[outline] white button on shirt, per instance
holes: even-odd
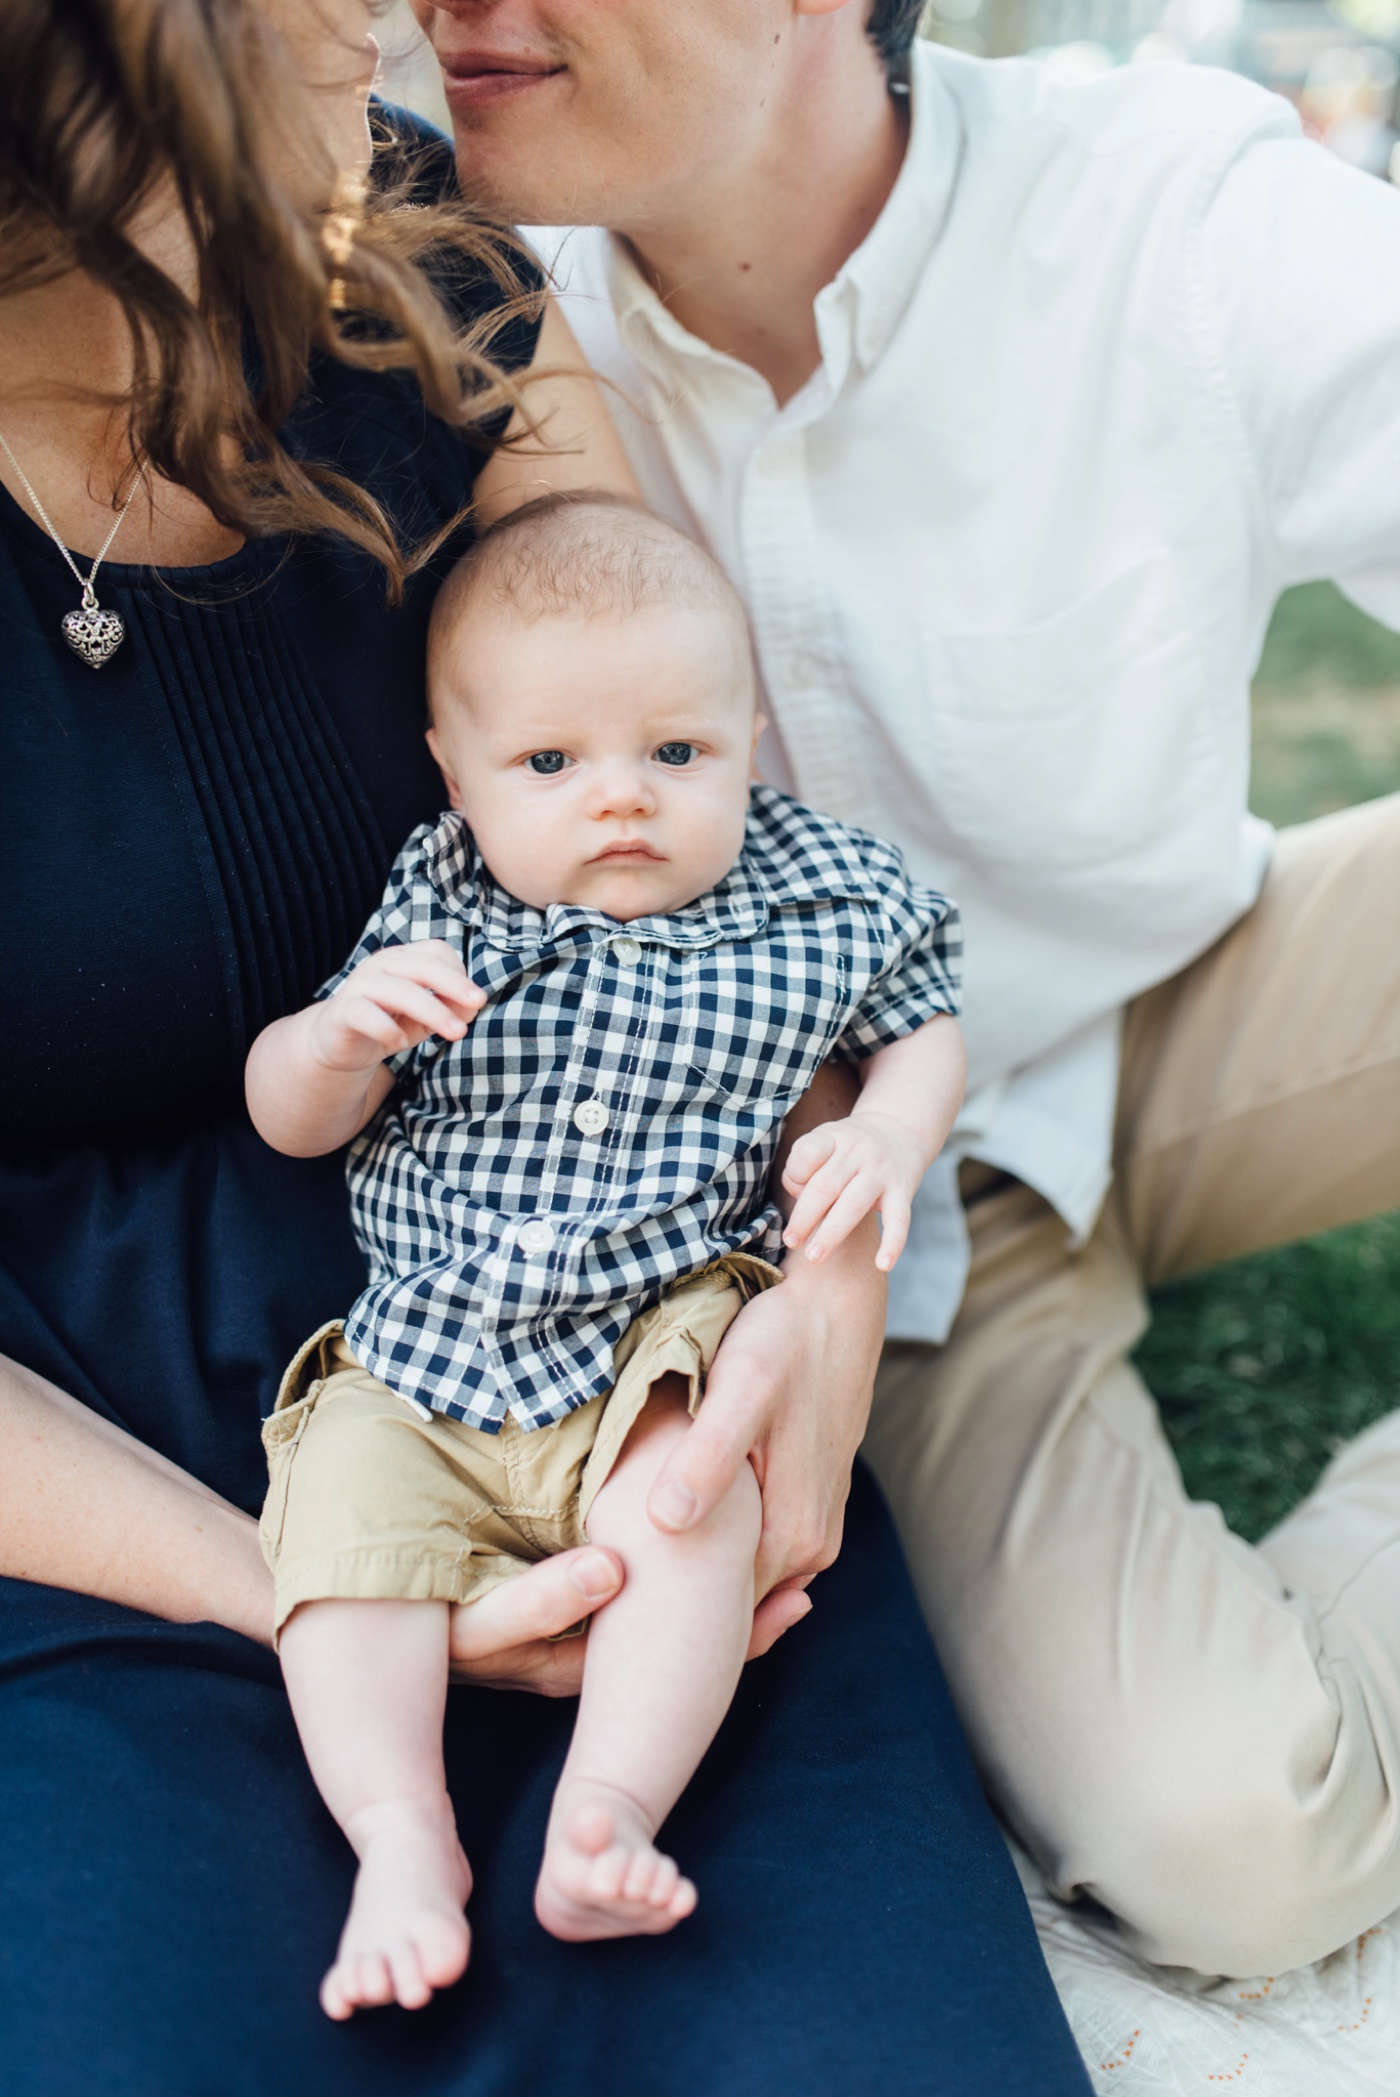
[[[575,1110],[572,1119],[575,1127],[585,1136],[597,1136],[607,1129],[610,1117],[608,1109],[599,1099],[584,1100]]]
[[[521,1250],[528,1255],[538,1255],[548,1252],[555,1242],[555,1231],[550,1224],[542,1220],[530,1220],[519,1228],[517,1241]]]
[[[628,935],[622,935],[612,939],[610,943],[612,954],[619,963],[627,967],[635,967],[640,961],[643,949],[639,941]]]
[[[1400,626],[1400,195],[1304,141],[1290,106],[1233,76],[1185,67],[1136,67],[1076,85],[1027,60],[987,64],[924,43],[915,48],[911,145],[877,226],[815,302],[821,367],[781,409],[758,373],[691,336],[657,300],[620,244],[591,229],[536,234],[585,353],[625,397],[612,408],[648,500],[709,543],[745,597],[775,732],[761,752],[767,777],[819,808],[895,840],[918,877],[958,898],[965,916],[970,1098],[950,1152],[929,1177],[891,1294],[892,1333],[941,1339],[960,1299],[968,1256],[953,1167],[974,1155],[1038,1186],[1079,1236],[1089,1231],[1109,1181],[1121,1007],[1206,948],[1257,896],[1271,832],[1246,814],[1249,682],[1276,595],[1295,581],[1331,575],[1366,608]]]

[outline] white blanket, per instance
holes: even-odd
[[[1209,2091],[1241,2097],[1400,2097],[1400,1911],[1318,1965],[1255,1980],[1212,1980],[1185,1970],[1146,1967],[1128,1951],[1110,1920],[1088,1916],[1055,1900],[1033,1866],[1013,1848],[1049,1968],[1099,2097],[1204,2097]]]

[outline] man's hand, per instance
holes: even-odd
[[[370,1071],[385,1059],[436,1035],[448,1041],[461,1039],[486,1001],[485,994],[468,976],[460,955],[444,940],[427,940],[383,947],[355,968],[335,995],[308,1008],[308,1053],[328,1071],[340,1073]]]
[[[753,1299],[741,1310],[724,1338],[707,1381],[704,1405],[653,1486],[648,1509],[656,1526],[675,1533],[688,1529],[715,1507],[745,1462],[752,1462],[763,1496],[763,1527],[756,1569],[756,1595],[786,1606],[814,1575],[832,1563],[839,1551],[853,1459],[864,1433],[883,1334],[886,1287],[874,1264],[876,1225],[867,1218],[820,1268],[802,1259],[789,1262],[784,1283]]]
[[[883,1273],[892,1270],[906,1242],[913,1200],[927,1165],[920,1134],[888,1115],[858,1108],[845,1120],[823,1124],[794,1143],[783,1174],[783,1186],[796,1200],[783,1237],[789,1249],[805,1248],[808,1261],[822,1263],[863,1219],[878,1211],[882,1225],[876,1264]]]
[[[559,1638],[614,1597],[624,1584],[624,1566],[616,1553],[588,1545],[543,1561],[470,1605],[453,1609],[450,1619],[450,1663],[453,1680],[500,1689],[517,1689],[552,1697],[576,1697],[581,1687],[587,1637]],[[747,1657],[756,1659],[811,1608],[805,1595],[791,1590],[772,1595],[757,1608]]]

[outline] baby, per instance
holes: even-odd
[[[739,601],[709,556],[639,507],[602,496],[545,497],[488,531],[443,585],[429,637],[430,741],[453,811],[411,836],[355,952],[312,1005],[262,1033],[247,1064],[248,1104],[267,1141],[296,1156],[347,1144],[354,1218],[371,1279],[346,1319],[314,1334],[292,1363],[265,1433],[272,1479],[263,1519],[285,1680],[315,1782],[360,1859],[353,1903],[321,2000],[332,2017],[393,1999],[414,2008],[465,1970],[469,1877],[445,1784],[442,1745],[450,1605],[474,1600],[542,1556],[592,1540],[620,1554],[627,1580],[590,1629],[578,1718],[548,1826],[535,1906],[546,1929],[573,1940],[670,1930],[697,1899],[655,1837],[719,1727],[738,1680],[752,1623],[761,1495],[748,1465],[715,1513],[684,1534],[664,1533],[647,1515],[649,1488],[702,1401],[705,1372],[743,1302],[782,1279],[772,1263],[785,1245],[820,1259],[878,1208],[882,1269],[898,1258],[918,1181],[945,1141],[962,1096],[955,911],[909,879],[895,850],[749,781],[759,729],[750,645]],[[784,1177],[795,1204],[785,1229],[768,1191],[784,1118],[830,1055],[858,1066],[858,1106],[795,1144]]]

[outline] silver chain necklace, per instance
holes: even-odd
[[[125,622],[116,611],[101,608],[95,593],[95,577],[125,519],[144,477],[140,461],[136,463],[136,479],[85,579],[2,433],[0,443],[34,508],[82,590],[81,607],[64,615],[61,625],[63,637],[73,651],[92,668],[101,668],[122,644],[126,634]]]

